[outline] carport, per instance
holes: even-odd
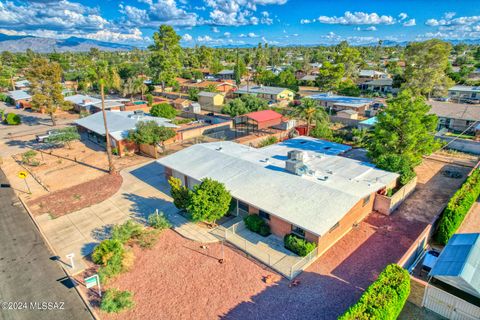
[[[235,122],[234,120],[235,127],[240,126],[245,129],[247,133],[256,132],[260,130],[269,128],[281,124],[283,116],[279,113],[272,110],[263,110],[249,113],[235,117]]]

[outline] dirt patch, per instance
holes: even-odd
[[[28,205],[35,216],[48,213],[54,217],[58,217],[104,201],[110,197],[118,191],[122,183],[122,178],[120,174],[105,174],[95,179],[85,182],[72,187],[50,193],[28,202]]]

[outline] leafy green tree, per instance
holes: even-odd
[[[413,42],[408,45],[405,52],[406,66],[404,76],[405,82],[402,88],[411,90],[415,95],[422,95],[429,98],[432,95],[445,95],[448,89],[455,83],[448,77],[446,73],[448,66],[448,59],[452,48],[449,43],[437,39],[433,39],[423,42]]]
[[[210,71],[212,74],[216,74],[223,70],[224,67],[218,59],[213,59],[210,66]]]
[[[63,89],[61,84],[62,76],[62,70],[59,64],[55,62],[50,62],[43,58],[33,59],[31,67],[27,72],[27,78],[30,83],[30,88],[32,95],[31,107],[35,110],[43,110],[50,115],[53,126],[56,126],[55,114],[57,110],[68,110],[72,108],[72,105],[68,102],[64,100]]]
[[[186,210],[188,205],[190,196],[190,192],[188,188],[182,185],[182,183],[180,179],[174,177],[170,177],[168,181],[168,182],[170,186],[170,192],[172,197],[174,201],[174,205],[179,209],[184,210]]]
[[[390,171],[401,173],[401,183],[403,184],[409,181],[414,175],[414,167],[420,163],[423,155],[430,154],[439,147],[439,143],[434,139],[434,135],[438,120],[436,116],[428,113],[430,107],[422,97],[414,97],[409,90],[405,90],[396,98],[389,100],[384,111],[377,115],[377,122],[374,127],[371,139],[367,147],[369,156],[378,167]]]
[[[195,221],[203,221],[213,223],[222,217],[228,212],[232,198],[229,192],[222,183],[208,178],[206,178],[198,185],[194,187],[189,198],[189,202],[187,208],[187,210]]]
[[[182,50],[179,43],[181,38],[170,25],[160,25],[159,31],[155,32],[153,36],[154,44],[148,48],[152,53],[149,62],[150,71],[152,72],[154,82],[161,83],[163,92],[165,89],[166,85],[171,85],[180,72],[182,66],[181,62]]]
[[[21,124],[21,117],[19,115],[12,113],[8,113],[5,119],[5,122],[9,125],[17,125]]]
[[[198,101],[198,96],[199,92],[200,92],[198,88],[190,88],[188,91],[188,95],[190,100],[194,101]]]
[[[171,128],[159,126],[157,122],[152,120],[150,121],[141,121],[136,124],[136,130],[130,130],[128,135],[128,139],[138,144],[144,144],[153,145],[160,144],[160,146],[164,147],[164,142],[176,136],[176,132]]]
[[[343,47],[336,57],[335,62],[337,64],[343,64],[344,68],[344,76],[349,79],[350,79],[358,72],[359,68],[362,63],[362,60],[360,52],[358,49],[350,47]]]
[[[345,71],[344,64],[338,64],[334,65],[327,61],[325,61],[319,69],[319,73],[316,79],[316,84],[321,90],[326,92],[333,91],[337,91],[342,78],[343,78]]]
[[[232,117],[255,111],[264,110],[268,108],[268,103],[264,100],[255,96],[251,95],[244,95],[240,98],[237,98],[230,101],[222,108],[222,113],[230,115]]]
[[[153,105],[150,110],[150,114],[153,116],[157,117],[161,117],[169,119],[174,119],[177,115],[177,110],[168,103],[162,103],[154,105]]]
[[[147,102],[147,106],[151,108],[153,105],[153,100],[154,102],[153,95],[151,94],[147,94],[146,97]]]
[[[310,129],[314,122],[318,121],[322,124],[323,123],[328,123],[328,116],[323,108],[319,106],[316,100],[309,98],[302,98],[300,105],[296,106],[293,111],[293,116],[298,119],[305,121],[307,126],[306,135],[310,135]]]
[[[56,144],[66,144],[70,150],[71,149],[71,145],[69,144],[73,141],[78,140],[80,139],[80,135],[76,127],[65,127],[67,128],[58,129],[54,131],[54,134],[48,136],[45,140],[46,142]]]
[[[337,91],[339,95],[340,94],[343,95],[356,97],[360,96],[361,92],[360,88],[351,80],[347,80],[341,82]]]
[[[237,85],[238,87],[241,83],[241,78],[247,73],[247,69],[243,60],[241,59],[239,59],[238,52],[237,50],[237,59],[236,63],[234,67],[234,77]]]

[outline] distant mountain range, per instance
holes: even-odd
[[[44,53],[55,52],[83,52],[88,51],[92,48],[96,48],[105,51],[126,51],[131,50],[136,47],[128,45],[113,43],[81,38],[73,37],[62,39],[45,38],[30,36],[13,36],[2,34],[0,32],[0,51],[23,52],[30,49],[36,52]]]
[[[130,45],[107,42],[75,37],[71,37],[66,39],[60,39],[36,37],[32,36],[13,36],[0,33],[0,51],[20,52],[24,52],[28,49],[41,53],[58,52],[83,52],[88,51],[92,48],[96,48],[105,51],[128,51],[138,47]],[[213,46],[216,48],[254,48],[258,44],[243,44],[239,45],[229,44],[221,46]],[[444,40],[450,42],[455,45],[459,43],[474,44],[480,44],[480,39],[470,39],[466,40]],[[408,44],[408,41],[396,42],[397,41],[384,40],[382,46],[404,46]],[[362,46],[377,46],[378,42],[373,42],[366,44],[362,44]],[[310,44],[308,45],[298,45],[296,46],[313,47],[323,44]],[[287,47],[293,45],[273,45],[279,47]]]

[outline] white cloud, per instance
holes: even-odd
[[[251,1],[243,0],[204,0],[207,7],[211,8],[212,11],[209,14],[209,20],[205,22],[212,25],[235,26],[265,24],[269,25],[273,23],[273,19],[270,18],[270,14],[266,11],[261,11],[260,16],[256,16],[257,6],[278,5],[284,5],[288,0],[249,0]]]
[[[315,21],[315,18],[313,21],[309,19],[301,19],[300,22],[302,24],[309,24]]]
[[[402,14],[401,12],[398,16],[400,20],[401,22],[401,20],[405,20],[408,16],[407,14],[402,12]]]
[[[444,16],[446,19],[450,19],[454,17],[456,14],[456,12],[446,12],[445,11]]]
[[[325,16],[321,16],[316,19],[316,21],[326,24],[356,25],[363,25],[367,24],[376,25],[383,24],[387,25],[395,23],[395,19],[392,16],[382,15],[375,13],[353,12],[346,11],[343,16],[339,17],[335,16],[331,17]]]
[[[356,27],[355,30],[358,31],[377,31],[377,28],[374,26],[370,26],[365,28],[360,27]]]
[[[445,26],[466,25],[472,25],[476,24],[480,22],[480,16],[468,16],[453,18],[453,16],[449,15],[450,16],[451,16],[450,18],[434,19],[434,18],[426,20],[425,24],[429,26]]]
[[[228,38],[232,35],[231,34],[230,32],[224,32],[224,36]]]
[[[203,36],[198,36],[197,39],[198,42],[211,42],[213,40],[210,36],[206,35],[205,36],[201,37]]]
[[[212,29],[212,32],[217,33],[221,32],[220,31],[217,27],[213,26],[215,27],[212,27],[211,31]]]
[[[251,32],[246,35],[250,38],[255,38],[260,36],[254,33],[255,32]]]
[[[403,26],[408,27],[415,26],[416,24],[416,20],[414,19],[410,19],[406,21],[403,24]]]
[[[185,42],[189,42],[193,40],[193,37],[189,34],[187,33],[182,36],[182,40],[187,41]]]

